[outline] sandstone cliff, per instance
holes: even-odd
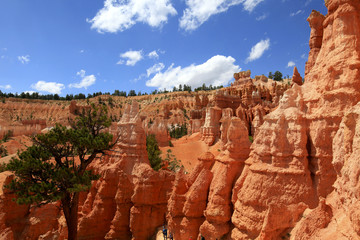
[[[333,190],[333,185],[336,179],[336,174],[332,163],[333,155],[332,143],[344,114],[348,110],[360,100],[360,95],[358,89],[359,82],[360,50],[359,43],[360,3],[356,1],[329,0],[325,2],[329,12],[326,17],[315,11],[311,14],[308,20],[312,29],[310,40],[310,51],[305,84],[301,87],[294,85],[291,90],[287,91],[281,101],[278,109],[266,116],[255,140],[246,166],[234,189],[238,190],[232,221],[235,226],[231,235],[233,239],[251,238],[268,239],[276,239],[286,236],[288,230],[295,226],[306,206],[310,208],[318,207],[325,222],[316,227],[325,227],[333,214],[320,199],[328,196]],[[308,238],[298,239],[316,239],[315,235],[309,234]]]

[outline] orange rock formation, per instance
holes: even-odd
[[[294,239],[360,239],[359,137],[360,115],[360,2],[356,0],[326,0],[327,16],[313,11],[308,19],[311,29],[309,58],[306,65],[305,82],[301,87],[296,68],[294,70],[293,85],[278,83],[261,76],[251,80],[250,71],[236,73],[233,86],[210,93],[200,93],[196,96],[186,93],[174,93],[163,97],[163,103],[152,96],[143,97],[141,117],[138,104],[135,100],[132,106],[125,107],[121,121],[111,128],[112,133],[120,133],[120,141],[105,159],[96,161],[92,166],[102,177],[93,186],[89,192],[82,195],[79,213],[79,239],[149,239],[166,219],[175,239],[195,239],[203,236],[207,239],[281,239],[290,237]],[[199,157],[199,162],[189,175],[184,170],[176,174],[166,171],[155,172],[149,166],[145,146],[145,131],[150,132],[149,117],[156,122],[153,131],[165,139],[165,125],[175,123],[182,123],[189,120],[192,132],[200,131],[204,141],[209,145],[220,139],[223,151],[216,157],[208,151]],[[0,235],[3,239],[50,238],[65,239],[66,225],[55,204],[36,210],[29,210],[28,206],[19,207],[10,201],[12,195],[5,191],[0,192]],[[0,173],[0,188],[13,177],[9,172]],[[3,115],[11,110],[7,107],[0,111]],[[248,135],[255,136],[251,145]],[[19,107],[26,103],[10,103]]]

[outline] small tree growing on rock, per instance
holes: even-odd
[[[103,106],[97,108],[94,104],[77,117],[75,121],[70,121],[71,129],[57,124],[52,130],[45,134],[36,135],[33,139],[34,144],[25,151],[19,154],[18,158],[14,158],[2,169],[13,171],[16,177],[7,187],[15,192],[17,196],[16,200],[18,204],[34,204],[41,205],[56,201],[60,201],[62,210],[65,216],[68,229],[68,240],[77,240],[78,209],[79,197],[79,192],[88,190],[91,186],[91,181],[100,177],[87,169],[90,163],[100,154],[105,154],[104,151],[110,149],[115,143],[111,144],[113,136],[102,130],[110,126],[111,121],[107,116],[107,109]]]

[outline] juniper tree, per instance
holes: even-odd
[[[23,152],[18,154],[18,158],[13,158],[9,163],[4,166],[6,170],[13,171],[16,177],[7,187],[15,193],[17,197],[15,201],[19,204],[32,204],[36,206],[46,204],[51,202],[60,201],[62,210],[64,214],[68,228],[68,240],[74,240],[77,238],[78,207],[79,199],[79,193],[88,190],[91,186],[92,180],[96,180],[100,177],[87,169],[90,163],[98,156],[103,154],[115,144],[111,143],[114,136],[102,130],[110,126],[111,121],[107,116],[107,111],[104,106],[98,107],[91,105],[92,106],[85,110],[74,121],[70,121],[71,128],[66,127],[58,124],[52,129],[48,133],[36,135],[33,139],[33,145]]]

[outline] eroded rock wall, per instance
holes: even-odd
[[[344,114],[348,110],[360,100],[358,88],[360,81],[360,49],[359,44],[360,40],[359,23],[360,2],[356,1],[329,0],[325,2],[330,13],[325,17],[314,11],[309,20],[312,31],[310,41],[311,51],[309,57],[305,84],[301,87],[293,85],[292,89],[287,91],[281,100],[278,109],[265,117],[263,125],[260,127],[252,147],[250,157],[246,162],[245,168],[234,189],[239,189],[235,201],[235,209],[231,220],[235,226],[231,235],[233,239],[251,238],[268,239],[278,239],[286,236],[287,230],[295,226],[300,219],[303,211],[306,207],[312,208],[319,207],[324,213],[324,218],[329,218],[332,214],[321,203],[320,199],[326,197],[334,190],[333,185],[337,177],[332,163],[333,155],[332,143]],[[323,27],[323,36],[320,35]],[[286,209],[285,213],[280,209]]]

